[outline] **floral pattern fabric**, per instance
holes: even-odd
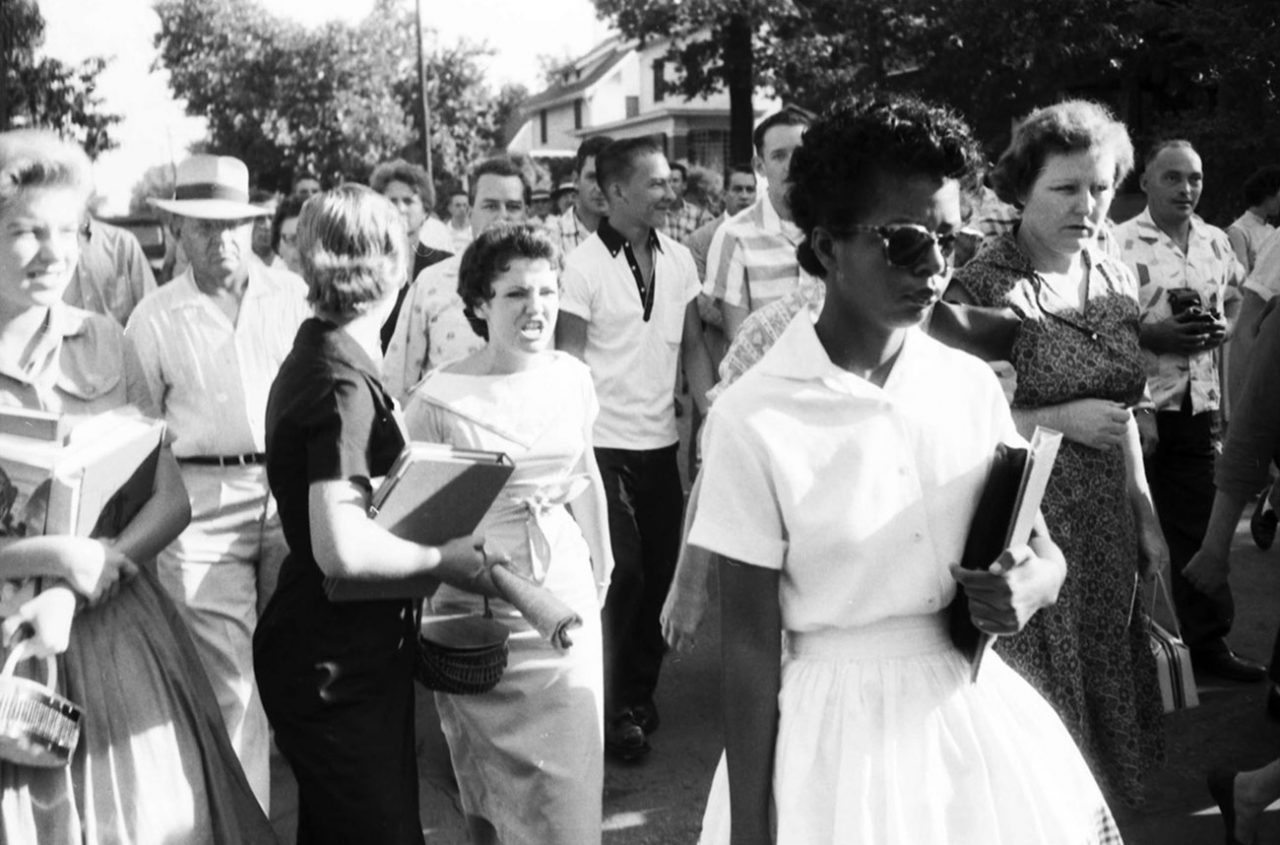
[[[1049,531],[1065,555],[1069,571],[1056,605],[1038,613],[1020,635],[998,640],[999,653],[1054,705],[1086,756],[1109,798],[1131,805],[1142,801],[1144,774],[1163,759],[1162,709],[1138,581],[1138,533],[1126,491],[1124,461],[1120,450],[1098,450],[1064,438],[1042,507]],[[1081,309],[1070,308],[1055,298],[1018,247],[1013,233],[990,242],[971,263],[957,271],[954,282],[980,306],[1011,306],[1023,320],[1012,354],[1018,380],[1013,409],[1051,406],[1086,398],[1101,398],[1132,405],[1141,399],[1146,378],[1138,342],[1139,309],[1133,277],[1123,265],[1100,252],[1086,251],[1087,296]]]

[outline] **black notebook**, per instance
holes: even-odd
[[[998,445],[967,536],[961,562],[963,568],[971,570],[987,570],[1006,548],[1028,543],[1063,435],[1053,430],[1037,427],[1027,448],[1015,447],[1003,443]],[[950,634],[953,642],[969,660],[972,668],[971,679],[976,680],[982,659],[994,636],[980,632],[971,620],[967,597],[959,586],[949,612]]]

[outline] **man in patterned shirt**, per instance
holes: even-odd
[[[1194,212],[1203,188],[1203,169],[1199,155],[1185,139],[1157,143],[1147,157],[1140,183],[1148,201],[1145,211],[1115,229],[1123,258],[1138,279],[1141,314],[1139,330],[1156,417],[1158,444],[1146,464],[1148,480],[1170,552],[1174,601],[1183,635],[1197,670],[1242,682],[1263,679],[1264,667],[1235,655],[1224,640],[1233,622],[1234,608],[1229,588],[1225,583],[1209,594],[1198,591],[1181,572],[1201,545],[1215,498],[1214,463],[1219,432],[1218,415],[1222,400],[1217,355],[1238,314],[1243,270],[1224,231],[1203,222]]]
[[[577,246],[593,234],[607,211],[605,197],[596,177],[596,155],[614,140],[608,136],[596,136],[585,140],[580,145],[576,154],[574,177],[576,184],[576,195],[574,204],[564,213],[549,217],[546,222],[546,228],[553,241],[560,247],[563,257],[567,257]]]
[[[688,169],[684,164],[677,162],[670,162],[670,186],[676,200],[669,205],[661,231],[668,236],[682,244],[699,228],[713,219],[713,215],[703,207],[693,203],[685,198],[688,179]]]

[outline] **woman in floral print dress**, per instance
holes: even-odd
[[[1018,637],[1000,641],[998,649],[1055,707],[1088,758],[1109,799],[1132,805],[1142,801],[1144,773],[1162,758],[1161,707],[1139,583],[1167,565],[1167,553],[1143,474],[1135,406],[1144,398],[1145,376],[1139,349],[1137,286],[1127,268],[1097,247],[1114,189],[1132,167],[1133,149],[1123,126],[1097,104],[1074,100],[1034,112],[1017,128],[993,175],[998,192],[1023,210],[1016,230],[994,240],[954,276],[947,299],[979,305],[1011,307],[1023,320],[1012,356],[1018,382],[1013,401],[1015,419],[1025,435],[1038,424],[1063,431],[1065,437],[1042,508],[1049,528],[1067,558],[1068,574],[1056,605],[1039,613]]]

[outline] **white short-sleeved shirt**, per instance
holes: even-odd
[[[638,450],[660,449],[678,441],[674,412],[674,385],[686,307],[697,295],[700,287],[690,250],[658,232],[654,232],[654,293],[650,317],[646,322],[637,284],[624,254],[622,237],[604,221],[597,231],[568,256],[562,276],[561,310],[585,320],[588,327],[584,359],[591,370],[601,409],[594,428],[594,445],[598,447]]]
[[[1265,301],[1268,301],[1280,293],[1280,231],[1274,231],[1262,242],[1254,265],[1243,285],[1245,289],[1253,291]]]
[[[708,417],[699,505],[688,542],[745,563],[781,571],[780,604],[784,627],[794,632],[860,626],[890,617],[938,613],[949,605],[956,589],[948,565],[959,562],[974,511],[998,443],[1023,444],[994,374],[981,360],[947,347],[912,328],[883,389],[832,364],[814,332],[812,313],[802,309],[766,356],[718,399]]]
[[[1185,252],[1155,223],[1148,209],[1117,227],[1114,234],[1121,247],[1121,258],[1138,279],[1141,323],[1159,322],[1173,315],[1167,292],[1173,289],[1189,289],[1197,292],[1204,308],[1223,312],[1229,303],[1239,298],[1244,273],[1225,232],[1204,222],[1197,217],[1192,218]],[[1189,390],[1193,413],[1217,411],[1221,400],[1216,349],[1188,355],[1172,353],[1158,354],[1144,348],[1143,353],[1151,396],[1158,411],[1178,411]]]
[[[268,393],[283,361],[291,350],[298,328],[312,313],[304,280],[288,271],[274,271],[259,262],[251,262],[235,325],[195,284],[190,269],[143,299],[131,315],[126,333],[136,347],[146,381],[173,438],[173,451],[177,457],[231,455],[265,451],[265,414]]]

